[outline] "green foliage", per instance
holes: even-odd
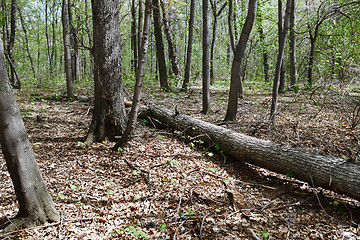
[[[137,238],[142,237],[146,239],[148,239],[148,237],[146,233],[139,227],[135,227],[131,225],[126,225],[128,226],[125,226],[123,231],[128,233],[132,235]]]
[[[294,175],[293,171],[290,170],[286,175],[286,177],[293,178],[294,176]]]
[[[265,239],[269,237],[269,233],[267,231],[263,231],[262,233],[261,231],[261,235],[263,239]]]
[[[159,228],[160,231],[163,232],[166,230],[167,226],[163,223],[162,223]]]

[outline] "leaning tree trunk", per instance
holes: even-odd
[[[360,165],[343,159],[329,156],[325,156],[315,152],[296,147],[287,146],[269,141],[259,139],[235,132],[231,130],[187,116],[182,114],[174,113],[156,108],[150,108],[147,112],[143,113],[142,117],[150,117],[172,128],[180,131],[184,134],[198,137],[203,136],[202,140],[219,145],[219,147],[235,159],[253,164],[279,173],[286,174],[292,170],[295,178],[307,182],[312,186],[321,187],[345,194],[356,199],[360,200]]]
[[[244,56],[247,43],[255,20],[257,4],[257,0],[250,0],[248,10],[247,17],[243,27],[241,35],[235,50],[234,57],[231,70],[231,77],[229,99],[228,103],[227,112],[225,118],[226,121],[235,121],[237,112],[239,92],[240,92],[241,82],[240,69],[242,60]]]
[[[112,149],[116,150],[122,146],[126,144],[126,143],[131,137],[131,135],[136,125],[141,96],[141,92],[143,84],[143,80],[145,69],[145,65],[146,55],[148,47],[149,37],[149,33],[151,18],[151,4],[152,6],[151,0],[146,0],[145,4],[145,8],[144,25],[143,34],[141,40],[141,46],[139,54],[139,59],[138,65],[136,71],[136,80],[135,87],[132,104],[131,109],[129,115],[129,119],[124,133],[121,138]]]
[[[283,62],[283,58],[287,33],[289,26],[289,19],[291,3],[291,0],[287,0],[287,4],[286,9],[284,20],[284,26],[282,30],[281,36],[279,40],[279,49],[276,66],[273,86],[272,101],[270,113],[270,119],[271,123],[274,123],[276,118],[277,110],[277,105],[279,86],[281,71],[281,67]]]
[[[3,57],[4,55],[1,38],[0,39],[0,142],[2,151],[15,189],[16,197],[19,203],[19,211],[15,219],[11,220],[12,224],[9,222],[0,227],[6,226],[5,231],[11,231],[17,228],[31,227],[49,222],[59,221],[60,217],[57,211],[43,179],[40,173],[31,144],[28,138],[21,115],[11,88],[7,74]]]
[[[124,102],[123,91],[121,68],[121,35],[119,25],[120,25],[119,10],[119,0],[92,0],[93,22],[93,38],[94,60],[95,100],[94,113],[86,141],[88,143],[102,141],[106,140],[113,141],[124,132],[126,125],[126,118]]]

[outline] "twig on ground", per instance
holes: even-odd
[[[63,215],[61,211],[60,216],[60,224],[58,232],[58,236],[59,240],[61,239],[61,229],[62,227]]]
[[[202,231],[203,227],[206,217],[210,215],[211,214],[209,214],[205,215],[202,219],[202,220],[200,228],[200,232],[199,233],[200,239],[202,239]]]
[[[8,218],[6,214],[3,212],[3,214],[7,220],[7,222],[8,222],[12,225],[17,229],[17,232],[19,230],[17,226],[12,222],[10,218]],[[7,226],[7,224],[5,221],[4,225]]]
[[[178,231],[181,227],[186,221],[185,219],[182,223],[181,221],[181,223],[177,228],[174,234],[173,239],[174,240],[176,240],[176,236]]]
[[[249,230],[252,235],[254,239],[259,240],[261,240],[261,238],[257,236],[255,232],[253,232],[255,231],[250,228]]]
[[[128,166],[136,171],[141,172],[139,173],[143,172],[147,174],[147,179],[146,179],[149,185],[149,186],[151,190],[151,183],[150,172],[146,170],[140,169],[134,166],[131,162],[124,158],[125,159],[123,159]]]
[[[94,217],[90,218],[81,218],[67,219],[63,219],[63,221],[56,222],[45,225],[30,228],[20,229],[19,229],[15,231],[10,232],[0,235],[0,238],[11,235],[17,233],[25,231],[32,230],[40,229],[49,227],[56,226],[64,222],[84,221],[92,221],[98,219],[104,221],[102,222],[107,222],[104,218],[100,217]]]

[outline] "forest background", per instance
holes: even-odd
[[[300,95],[305,97],[319,113],[330,104],[340,111],[341,118],[332,122],[345,131],[352,131],[356,139],[360,121],[359,80],[359,1],[297,1],[289,34],[289,40],[285,46],[284,63],[279,78],[279,93],[297,102]],[[64,66],[65,62],[63,25],[60,20],[64,12],[63,3],[55,1],[2,1],[2,32],[10,79],[14,87],[23,89],[18,94],[27,94],[34,100],[42,100],[44,94],[56,101],[65,98],[66,87]],[[203,24],[202,3],[194,1],[194,33],[190,70],[190,82],[185,85],[183,76],[186,70],[190,11],[190,2],[180,1],[161,1],[161,9],[163,36],[163,48],[170,50],[166,54],[166,71],[168,75],[167,84],[163,84],[160,64],[156,57],[155,29],[151,27],[145,74],[145,98],[149,103],[157,94],[160,88],[164,89],[162,102],[170,98],[200,97],[204,61],[203,56]],[[281,1],[259,1],[254,25],[241,64],[240,73],[243,90],[240,97],[249,96],[247,104],[252,102],[251,97],[254,92],[269,95],[273,86],[273,77],[277,62],[279,44],[285,7]],[[209,16],[211,34],[209,48],[210,91],[214,94],[219,93],[220,97],[211,97],[210,108],[203,112],[213,114],[215,123],[221,121],[223,110],[226,106],[226,97],[230,82],[230,71],[233,59],[232,35],[235,43],[239,40],[248,9],[248,1],[210,1]],[[67,11],[69,19],[69,42],[71,47],[72,77],[76,95],[92,96],[93,90],[92,22],[91,7],[87,1],[68,2]],[[139,48],[138,26],[140,1],[127,1],[120,4],[122,59],[122,76],[125,88],[132,92],[135,78],[136,52]],[[357,142],[351,143],[344,141],[340,148],[334,150],[331,145],[324,150],[340,157],[358,162],[360,149]],[[264,127],[258,122],[267,122],[267,116],[256,117],[258,125],[249,127],[255,136]],[[290,119],[298,139],[305,139],[297,130],[302,119]],[[271,102],[267,96],[261,104],[267,115]],[[301,105],[297,109],[298,113],[310,111]],[[301,146],[317,148],[304,140]],[[285,139],[269,136],[272,140],[281,142]],[[188,90],[189,95],[185,95],[178,90]],[[174,62],[179,65],[174,68]]]

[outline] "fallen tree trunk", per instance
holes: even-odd
[[[297,147],[293,147],[259,139],[235,132],[231,130],[178,113],[171,113],[170,111],[153,107],[151,107],[139,116],[141,117],[149,117],[164,124],[169,127],[183,132],[184,134],[192,136],[203,136],[217,144],[232,157],[238,160],[250,163],[279,173],[286,174],[292,171],[294,178],[307,182],[312,186],[321,187],[345,194],[356,199],[360,200],[360,164],[354,163],[343,159],[322,155],[316,152],[310,151]]]

